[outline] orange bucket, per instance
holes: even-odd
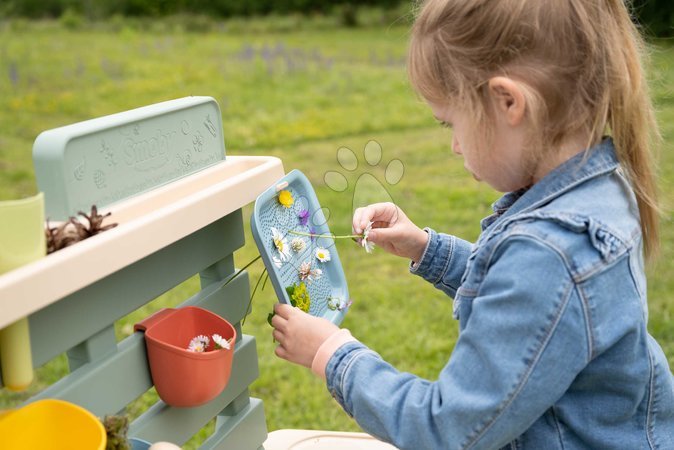
[[[133,326],[136,331],[144,331],[149,363],[153,382],[160,397],[168,405],[180,407],[190,407],[202,405],[217,397],[227,385],[230,376],[236,338],[236,331],[230,323],[216,314],[202,308],[189,306],[175,309],[166,307]],[[187,349],[191,340],[199,335],[204,335],[210,337],[210,343],[205,352],[194,352]],[[230,349],[214,349],[213,334],[218,334],[231,342]]]

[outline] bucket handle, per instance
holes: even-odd
[[[151,328],[175,312],[175,308],[162,308],[153,314],[144,319],[138,323],[134,324],[134,331],[140,331],[144,332]]]

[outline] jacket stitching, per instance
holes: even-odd
[[[558,436],[559,440],[560,448],[563,450],[564,448],[564,443],[563,439],[562,432],[557,415],[555,409],[554,404],[551,408],[551,412],[552,416]]]
[[[339,383],[340,389],[340,397],[342,400],[342,405],[346,407],[346,400],[344,395],[346,388],[346,380],[348,373],[356,360],[362,355],[366,353],[375,353],[370,350],[366,348],[361,348],[354,351],[350,358],[345,364],[345,366],[341,372]],[[352,414],[349,407],[348,413],[352,416]]]
[[[653,441],[653,437],[652,433],[653,429],[652,416],[654,407],[655,399],[655,382],[656,372],[651,352],[649,350],[648,355],[650,374],[648,397],[647,409],[646,414],[646,428],[647,438],[649,445],[651,449],[655,449],[656,447]]]
[[[527,238],[552,250],[562,261],[571,279],[574,279],[573,273],[570,269],[571,265],[563,251],[552,243],[544,241],[536,234],[520,231],[505,234],[501,240],[497,242],[492,250],[487,257],[485,266],[482,272],[486,272],[489,267],[491,266],[493,258],[502,244],[507,240],[519,237]]]
[[[530,232],[517,230],[508,232],[502,231],[489,237],[489,239],[495,239],[498,235],[503,234],[500,240],[494,246],[487,259],[485,267],[490,267],[492,259],[498,248],[505,239],[516,236],[527,236],[555,250],[563,261],[570,275],[576,283],[580,283],[609,268],[616,264],[626,257],[634,246],[633,244],[627,244],[628,240],[623,238],[620,233],[616,232],[609,227],[605,227],[612,234],[618,237],[625,245],[624,249],[620,254],[610,261],[601,260],[592,265],[581,273],[576,273],[571,269],[571,265],[564,252],[552,243],[544,241],[536,234]],[[504,226],[512,224],[522,220],[531,219],[536,219],[547,220],[551,218],[545,217],[530,215],[512,217]],[[628,241],[633,243],[633,238]]]
[[[594,359],[595,339],[593,331],[592,320],[590,312],[589,302],[585,296],[583,290],[577,283],[576,288],[584,316],[586,329],[588,350],[587,361],[588,363]]]
[[[433,283],[435,285],[441,284],[443,285],[445,284],[441,282],[446,272],[454,250],[455,243],[455,239],[452,235],[450,237],[448,245],[449,246],[448,251],[448,255],[446,259],[445,257],[444,265],[439,273],[438,277],[436,279]]]
[[[621,262],[624,258],[629,257],[629,248],[622,254],[613,260],[609,262],[603,261],[599,261],[581,274],[580,273],[575,276],[574,279],[577,283],[581,283],[589,279],[602,272],[611,268]]]
[[[510,404],[515,400],[526,384],[540,358],[556,329],[568,305],[570,298],[570,294],[573,283],[569,283],[569,286],[562,297],[563,299],[554,318],[550,324],[548,331],[544,339],[540,342],[540,346],[532,362],[522,376],[521,380],[514,390],[502,403],[497,410],[498,411],[495,415],[482,429],[465,447],[467,450],[477,444],[477,442],[493,425],[504,413]]]
[[[606,175],[616,171],[619,166],[616,164],[612,164],[611,166],[589,173],[560,189],[557,189],[540,199],[527,206],[521,210],[516,212],[511,216],[502,217],[502,222],[498,223],[500,219],[491,225],[496,225],[493,230],[492,234],[503,227],[511,220],[522,214],[525,214],[537,209],[542,205],[553,199],[561,196],[565,193],[570,191],[586,181]]]

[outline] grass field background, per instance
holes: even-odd
[[[286,172],[298,168],[310,178],[324,207],[330,208],[330,227],[337,234],[350,232],[353,187],[361,174],[372,174],[416,223],[474,240],[479,232],[479,219],[490,212],[490,203],[500,196],[464,173],[461,160],[450,152],[450,132],[438,127],[427,108],[414,96],[407,84],[404,63],[409,28],[399,25],[344,29],[332,26],[248,26],[217,27],[206,33],[189,33],[180,27],[157,24],[141,27],[119,25],[115,28],[68,30],[56,23],[7,22],[0,25],[0,200],[21,198],[36,193],[31,157],[32,141],[43,130],[170,99],[191,95],[212,95],[221,106],[227,155],[273,155],[282,158]],[[369,256],[351,242],[339,242],[338,248],[354,303],[343,325],[401,370],[433,380],[448,359],[457,336],[457,324],[451,319],[451,300],[420,279],[407,275],[407,262],[378,250]],[[357,426],[334,402],[321,382],[307,371],[276,358],[266,317],[276,299],[270,287],[255,297],[252,312],[242,330],[258,339],[260,377],[251,388],[251,394],[263,400],[269,430],[292,428],[358,430]],[[658,264],[649,270],[650,330],[674,363],[673,289],[674,285],[674,229],[669,208],[674,202],[674,49],[665,42],[653,44],[652,84],[664,139],[660,167],[666,211],[663,222],[663,252]],[[176,305],[198,290],[198,280],[194,277],[117,323],[119,339],[132,332],[132,324],[160,307]],[[15,405],[68,372],[65,358],[60,357],[38,370],[38,380],[27,394],[0,393],[0,408]],[[352,173],[341,168],[336,156],[339,148],[350,147],[359,158],[359,167]],[[342,171],[350,182],[346,192],[334,192],[323,180],[327,171]],[[385,167],[390,159],[400,159],[405,169],[402,179],[394,185],[386,184]],[[363,157],[364,146],[373,139],[382,147],[382,163],[371,167]],[[258,254],[248,230],[246,245],[234,255],[239,268]],[[152,390],[129,407],[129,414],[136,417],[157,397]],[[194,448],[210,431],[212,423],[185,447]],[[258,263],[250,269],[251,282],[255,282],[263,267]],[[243,217],[249,217],[252,208],[246,206]]]

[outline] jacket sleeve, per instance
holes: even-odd
[[[406,373],[401,373],[359,342],[349,342],[338,349],[327,363],[326,374],[328,389],[347,412],[354,417],[364,430],[402,449],[457,449],[500,448],[521,434],[564,394],[576,376],[589,361],[589,348],[584,311],[573,282],[560,256],[545,244],[527,237],[510,237],[501,247],[500,254],[486,273],[477,296],[469,300],[473,303],[470,317],[458,339],[450,359],[434,383]]]
[[[466,267],[467,261],[471,253],[472,244],[455,236],[439,233],[429,228],[425,228],[429,235],[429,239],[425,250],[419,262],[410,264],[410,272],[423,278],[448,295],[453,298],[461,284],[461,280]]]

